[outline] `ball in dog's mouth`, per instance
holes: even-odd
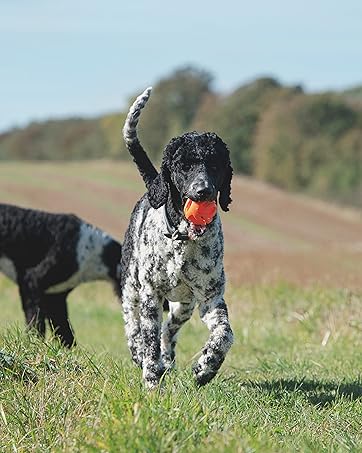
[[[192,200],[188,198],[184,205],[184,214],[189,223],[188,233],[190,239],[195,239],[203,235],[207,228],[207,225],[211,223],[216,214],[217,210],[217,206],[216,201],[207,201],[197,202]]]

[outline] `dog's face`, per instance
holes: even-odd
[[[224,211],[228,211],[228,206],[231,201],[230,195],[231,189],[232,168],[230,162],[229,152],[224,142],[215,133],[201,133],[191,132],[175,138],[170,141],[165,150],[160,174],[156,179],[148,194],[151,205],[156,209],[166,203],[169,192],[176,206],[181,210],[187,198],[197,201],[219,201],[220,206]]]
[[[180,146],[175,149],[171,158],[172,166],[172,171],[170,171],[170,177],[180,196],[183,203],[188,198],[198,202],[203,201],[216,201],[217,196],[221,189],[229,163],[229,159],[228,152],[225,146],[217,141],[214,136],[204,134],[190,135]]]

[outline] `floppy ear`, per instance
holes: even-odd
[[[148,191],[148,198],[151,205],[154,209],[157,209],[166,203],[168,194],[169,188],[164,176],[163,171],[161,171],[153,181]]]
[[[231,194],[231,182],[233,173],[233,169],[231,166],[230,162],[229,162],[224,179],[224,180],[220,189],[219,198],[219,204],[223,211],[229,211],[228,205],[232,202],[232,200],[230,196]]]
[[[171,160],[170,156],[173,154],[174,150],[178,143],[180,139],[176,138],[177,139],[172,139],[166,147],[164,151],[161,167],[161,171],[153,181],[149,188],[148,193],[148,198],[151,205],[155,210],[167,203],[168,193],[170,192],[172,183],[171,182],[170,172],[170,168],[172,168]]]

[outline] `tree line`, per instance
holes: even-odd
[[[143,112],[139,129],[142,142],[152,158],[159,162],[166,143],[173,137],[189,130],[213,131],[220,135],[229,147],[235,172],[248,175],[271,183],[285,189],[304,192],[323,197],[332,197],[338,200],[361,205],[362,185],[362,88],[336,93],[306,94],[301,86],[284,86],[274,78],[261,78],[245,84],[228,94],[217,93],[213,88],[213,77],[206,71],[193,67],[186,67],[178,69],[155,84],[151,100]],[[74,118],[32,123],[21,129],[14,129],[0,135],[0,160],[30,159],[71,160],[99,158],[129,159],[128,153],[122,141],[120,132],[127,112],[120,112],[91,119]]]

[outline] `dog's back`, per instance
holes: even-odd
[[[68,250],[74,248],[79,238],[79,233],[81,220],[73,214],[55,214],[37,210],[27,209],[12,205],[4,204],[0,204],[0,257],[5,257],[24,268],[29,268],[38,264],[49,251],[54,244],[61,237],[67,238],[65,245]]]

